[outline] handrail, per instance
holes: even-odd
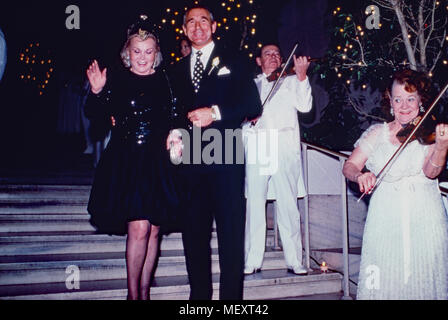
[[[348,159],[349,157],[348,155],[322,147],[306,142],[302,141],[301,143],[304,145],[305,145],[314,149],[322,152],[339,158],[343,158]],[[447,196],[448,196],[448,188],[447,188],[440,186],[439,187],[441,193]]]
[[[306,265],[308,269],[310,266],[310,246],[309,223],[309,196],[308,189],[309,191],[308,178],[308,157],[307,153],[308,149],[315,149],[320,152],[334,156],[339,159],[341,173],[344,164],[348,156],[342,153],[334,151],[305,142],[301,142],[303,150],[304,168],[305,184],[307,192],[305,198],[305,211],[304,215],[305,239],[305,247]],[[347,187],[345,178],[342,174],[341,185],[341,190],[342,226],[342,240],[343,262],[343,278],[342,282],[343,292],[342,300],[350,300],[351,298],[349,290],[349,245],[348,222]]]
[[[348,159],[349,157],[349,156],[343,153],[342,153],[325,148],[320,146],[314,145],[310,143],[302,141],[301,143],[316,150],[320,151],[327,154],[335,156],[335,157]]]

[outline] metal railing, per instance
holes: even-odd
[[[339,152],[334,151],[305,142],[301,142],[302,148],[303,165],[304,181],[307,192],[304,201],[305,205],[304,216],[304,240],[305,260],[306,268],[310,270],[310,241],[309,218],[309,193],[308,160],[308,150],[312,149],[324,154],[337,158],[339,160],[341,176],[341,205],[342,243],[343,265],[343,278],[342,282],[343,292],[342,300],[351,300],[349,289],[349,244],[348,221],[347,185],[347,181],[344,175],[342,175],[342,170],[345,162],[349,156]],[[440,187],[441,194],[448,198],[448,188]],[[275,235],[276,239],[275,242],[278,247],[278,234],[276,231]]]
[[[322,153],[338,158],[341,172],[344,164],[348,156],[344,154],[304,142],[301,142],[302,149],[304,180],[307,192],[305,198],[304,223],[304,239],[305,259],[306,267],[310,269],[310,243],[309,220],[309,195],[308,158],[308,150],[311,149],[316,150]],[[348,300],[351,299],[349,291],[349,250],[348,219],[347,190],[346,179],[342,174],[341,185],[341,204],[342,214],[341,218],[342,228],[342,241],[343,263],[343,279],[342,283],[343,291],[343,295],[342,299]]]

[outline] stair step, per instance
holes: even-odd
[[[52,242],[86,242],[102,240],[116,240],[125,241],[126,236],[109,235],[101,234],[97,234],[93,231],[94,232],[83,233],[85,232],[71,232],[67,233],[55,232],[40,232],[29,234],[31,233],[20,235],[15,235],[0,233],[0,244],[19,243],[32,243],[43,242],[47,243]],[[174,233],[169,236],[173,237]]]
[[[10,233],[0,233],[0,244],[17,243],[36,243],[40,242],[44,243],[55,242],[85,242],[110,240],[125,241],[126,235],[121,236],[117,235],[109,235],[96,233],[95,231],[91,231],[83,232],[85,231],[67,232],[56,231],[54,232],[45,232],[23,233],[12,234]],[[182,237],[181,233],[177,232],[163,235],[163,240],[172,239],[181,239]],[[268,240],[275,236],[273,230],[268,230],[266,236]],[[214,238],[218,237],[216,231],[211,231],[211,237]]]
[[[5,285],[37,283],[65,282],[68,276],[66,271],[69,266],[76,266],[79,270],[81,279],[90,281],[97,280],[120,279],[126,279],[126,263],[124,257],[117,259],[83,260],[61,261],[32,262],[22,263],[4,263],[0,264],[0,286]],[[160,257],[158,263],[155,274],[156,277],[164,276],[187,275],[183,252],[178,252],[178,255],[164,256]],[[263,270],[284,268],[285,264],[282,252],[272,252],[266,253],[263,265]],[[212,273],[220,273],[218,253],[216,251],[212,256]]]
[[[9,299],[83,299],[96,300],[125,299],[127,295],[125,249],[127,236],[113,236],[97,234],[89,222],[90,215],[86,212],[91,186],[91,179],[88,175],[71,177],[55,173],[42,177],[25,177],[0,180],[0,216],[0,300]],[[342,275],[336,273],[322,274],[319,269],[306,276],[296,276],[286,272],[283,252],[274,250],[274,231],[269,229],[266,243],[267,247],[262,272],[244,277],[244,299],[280,299],[308,295],[340,292]],[[151,298],[157,300],[180,299],[188,299],[190,291],[185,263],[181,233],[173,233],[162,237],[160,248],[160,255],[151,292]],[[219,261],[216,232],[213,232],[211,241],[212,257],[213,298],[217,300],[219,293]],[[68,266],[77,266],[80,271],[80,289],[68,290],[65,282],[70,275],[66,271]],[[67,184],[68,181],[77,181],[78,185]],[[47,184],[37,184],[33,181],[40,181]]]
[[[341,275],[336,273],[321,273],[315,270],[312,274],[305,276],[298,276],[287,273],[285,269],[276,269],[272,270],[264,270],[257,274],[245,277],[244,286],[244,299],[254,300],[287,298],[302,295],[332,293],[341,291]],[[55,283],[0,286],[0,299],[39,300],[46,299],[69,300],[96,299],[125,299],[127,294],[125,278],[116,280],[94,281],[81,281],[79,290],[75,289],[71,290],[67,289],[65,282]],[[187,276],[156,277],[151,288],[151,298],[155,300],[184,300],[188,299],[190,289]],[[217,299],[219,294],[219,274],[213,274],[213,299]]]
[[[18,221],[3,221],[0,225],[0,233],[4,233],[6,232],[10,233],[19,232],[29,232],[62,231],[95,231],[95,228],[85,219],[81,220],[77,220],[67,221],[62,220],[54,221],[24,221],[26,222]]]
[[[0,237],[4,243],[8,243],[9,242],[8,238],[17,238],[24,237],[45,236],[56,236],[73,235],[77,236],[84,235],[94,235],[97,233],[94,231],[44,231],[40,232],[38,231],[36,232],[0,232]],[[29,241],[33,241],[32,239]]]
[[[7,214],[34,214],[38,215],[53,214],[87,214],[87,204],[55,205],[47,204],[21,204],[23,205],[15,204],[0,205],[0,215]]]
[[[44,222],[53,221],[65,221],[69,220],[78,221],[89,221],[90,215],[86,213],[79,214],[66,214],[62,215],[58,214],[35,215],[29,214],[4,214],[0,215],[0,223],[11,222],[17,222],[15,223],[24,222],[30,222],[40,221]]]
[[[7,208],[25,208],[33,206],[39,207],[44,206],[50,205],[54,206],[63,205],[67,206],[76,205],[82,205],[87,206],[89,198],[84,196],[81,197],[71,196],[65,198],[61,197],[59,199],[55,197],[48,198],[36,197],[24,197],[18,196],[18,198],[14,197],[5,197],[0,199],[0,209]]]
[[[16,177],[6,177],[3,174],[0,178],[0,184],[3,185],[69,185],[90,186],[93,182],[93,171],[89,171],[82,174],[75,172],[73,174],[69,173],[59,173],[40,175],[29,175],[27,176],[21,173]]]
[[[21,185],[10,185],[0,184],[0,193],[25,192],[64,192],[71,191],[86,192],[90,192],[92,186],[88,185],[33,185],[29,184]]]
[[[80,253],[111,252],[125,252],[126,236],[111,236],[96,234],[95,235],[79,236],[56,236],[50,237],[42,236],[38,241],[36,237],[33,242],[32,237],[15,237],[16,241],[0,246],[0,262],[5,257],[10,256],[27,255],[31,256],[36,255],[61,254]],[[174,233],[169,235],[164,235],[160,245],[160,250],[183,250],[182,239],[180,233]],[[273,234],[268,234],[266,241],[266,245],[270,247],[274,245]],[[216,249],[217,241],[216,232],[212,232],[211,247]],[[26,239],[27,241],[18,242],[18,238]],[[5,241],[9,237],[5,237],[1,240]],[[53,237],[52,241],[48,240]]]

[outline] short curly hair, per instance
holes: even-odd
[[[425,73],[408,69],[404,69],[398,71],[393,74],[390,84],[385,91],[382,98],[381,104],[382,110],[385,116],[388,121],[393,121],[394,117],[390,114],[391,102],[391,95],[394,84],[404,85],[404,89],[408,92],[417,92],[421,100],[423,106],[426,106],[429,101],[431,97],[431,92],[432,88],[431,81]]]
[[[136,33],[134,34],[129,35],[121,51],[120,52],[120,56],[123,63],[126,68],[130,68],[131,64],[130,63],[130,59],[128,51],[128,48],[130,44],[132,38],[138,37],[142,41],[146,40],[150,38],[154,40],[156,44],[157,48],[157,52],[155,58],[154,64],[154,68],[158,67],[161,63],[163,61],[162,54],[160,50],[159,43],[157,37],[153,34],[149,32],[147,32],[146,31],[144,39]]]

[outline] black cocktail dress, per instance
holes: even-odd
[[[155,225],[162,225],[169,220],[169,212],[178,204],[170,169],[171,165],[165,144],[170,128],[170,122],[172,118],[172,101],[169,84],[164,72],[160,69],[151,75],[139,76],[127,70],[122,70],[109,76],[105,88],[97,95],[90,93],[86,105],[86,116],[95,120],[109,121],[113,115],[116,125],[112,127],[111,138],[97,166],[88,205],[88,211],[91,216],[91,224],[95,226],[100,233],[115,234],[127,234],[127,222],[137,220],[146,220]]]

